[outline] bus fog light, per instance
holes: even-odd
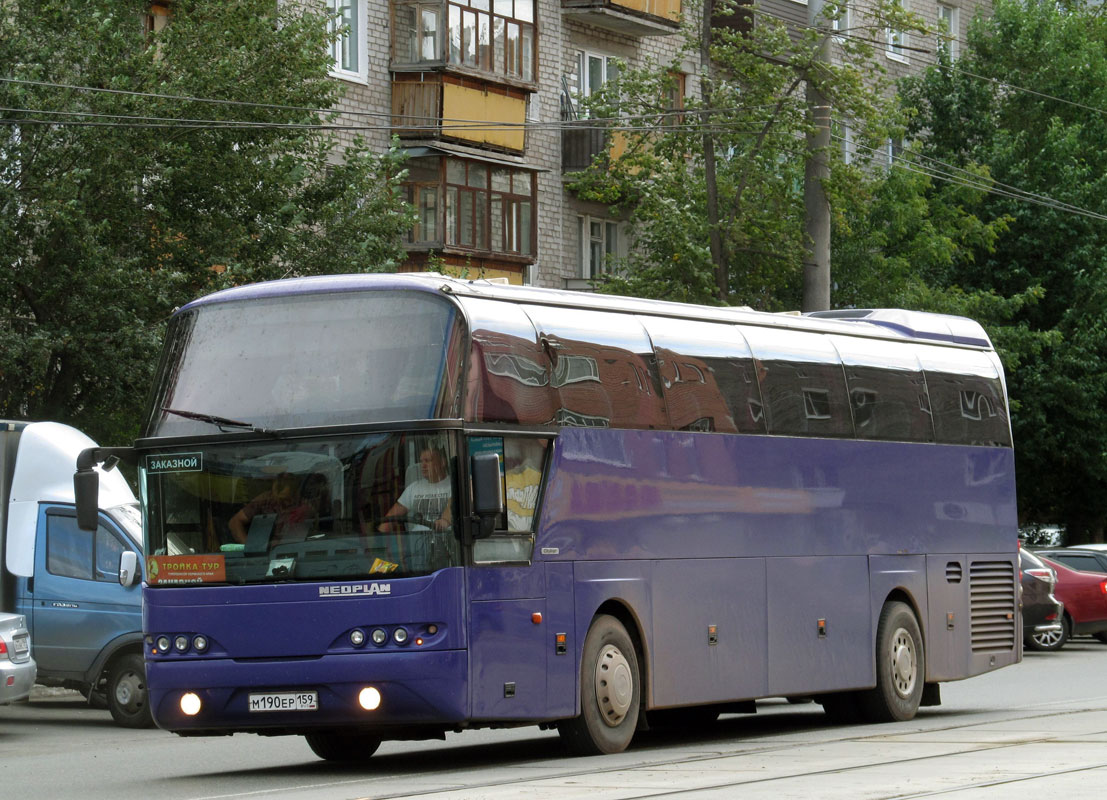
[[[201,709],[202,704],[198,695],[194,693],[190,692],[181,696],[180,703],[181,710],[185,715],[192,716],[198,714]]]
[[[170,647],[170,639],[166,636],[162,635],[157,638],[155,643],[158,651],[163,653],[168,651]]]
[[[363,645],[366,639],[366,637],[363,631],[359,629],[354,629],[349,636],[352,645],[357,647]]]
[[[189,646],[189,640],[187,636],[179,635],[174,640],[174,648],[179,652],[186,652]]]
[[[358,700],[362,708],[368,711],[376,710],[380,706],[381,700],[381,694],[375,687],[365,687],[359,694]]]
[[[379,646],[387,643],[388,635],[384,629],[378,628],[372,631],[371,636],[373,643]]]
[[[396,644],[403,645],[408,641],[408,633],[406,629],[402,628],[397,628],[393,634],[393,638]]]

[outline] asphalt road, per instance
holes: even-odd
[[[606,757],[566,758],[555,733],[529,728],[450,735],[445,742],[387,743],[365,764],[347,768],[319,761],[298,737],[268,738],[246,735],[206,739],[182,739],[158,730],[130,731],[114,727],[107,712],[89,709],[77,695],[36,696],[33,702],[0,708],[0,798],[158,800],[276,797],[294,800],[415,797],[482,799],[516,798],[613,800],[627,798],[846,798],[855,799],[939,797],[960,800],[1019,797],[1076,800],[1101,796],[1107,771],[1107,645],[1080,638],[1057,654],[1028,653],[1020,665],[967,681],[942,685],[943,706],[923,709],[913,722],[870,726],[831,726],[816,704],[794,705],[772,700],[759,703],[757,715],[725,716],[715,725],[688,732],[652,732],[640,736],[628,752]]]

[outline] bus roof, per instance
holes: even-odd
[[[803,315],[796,313],[778,314],[755,311],[746,307],[708,306],[576,291],[509,285],[483,280],[465,280],[433,273],[397,273],[393,274],[354,274],[293,278],[247,285],[217,292],[189,303],[181,308],[178,313],[211,304],[306,294],[390,290],[419,291],[464,297],[476,297],[507,302],[566,307],[740,324],[889,339],[905,339],[991,349],[991,343],[981,324],[965,317],[899,309],[853,309],[817,312]]]

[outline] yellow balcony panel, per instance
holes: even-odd
[[[526,95],[519,91],[490,86],[474,86],[469,82],[455,83],[447,79],[443,86],[442,136],[522,153],[525,145]]]
[[[427,72],[397,74],[392,83],[392,127],[397,134],[405,138],[413,137],[427,139],[447,138],[467,143],[521,153],[525,148],[526,93],[521,90],[457,76]]]
[[[630,36],[641,37],[670,35],[678,32],[682,13],[681,0],[562,0],[563,15],[576,17],[585,23]]]

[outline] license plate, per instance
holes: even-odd
[[[311,711],[318,710],[318,701],[317,692],[310,692],[255,693],[249,695],[249,712],[257,712],[300,711]]]
[[[13,639],[14,653],[18,655],[26,653],[29,649],[28,638],[27,636],[20,636]]]

